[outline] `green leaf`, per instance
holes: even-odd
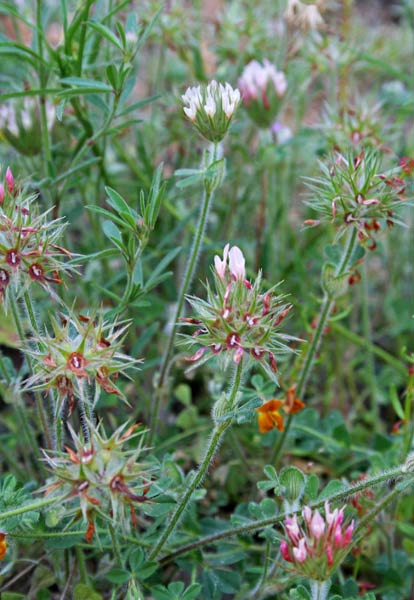
[[[137,47],[138,50],[142,47],[152,30],[161,13],[165,6],[161,6],[157,12],[155,14],[151,20],[141,36],[138,44]]]
[[[319,479],[317,475],[316,474],[312,474],[307,477],[304,494],[312,501],[316,500],[318,494],[319,484]]]
[[[84,78],[74,77],[66,77],[59,80],[63,84],[73,86],[77,88],[83,88],[90,89],[92,88],[99,91],[112,92],[112,87],[105,83],[99,80],[88,79]]]
[[[123,46],[121,42],[113,32],[107,27],[100,22],[92,21],[87,21],[87,25],[94,30],[99,33],[111,43],[119,49],[123,51]]]
[[[160,262],[154,270],[144,286],[147,291],[154,285],[159,282],[159,278],[170,262],[172,262],[181,250],[181,247],[178,247],[171,250]]]
[[[395,385],[391,385],[390,387],[389,396],[394,411],[399,418],[403,420],[405,419],[405,414],[397,393],[396,387]]]
[[[159,95],[155,95],[130,105],[121,112],[116,115],[117,117],[121,117],[135,110],[139,109],[156,100],[161,96]]]
[[[318,498],[318,502],[322,500],[327,499],[331,496],[347,489],[347,485],[338,480],[331,480],[325,487],[322,491]]]
[[[289,591],[289,600],[311,600],[311,597],[307,589],[303,586],[299,586]]]
[[[92,588],[87,585],[82,583],[78,583],[75,587],[73,591],[73,600],[103,600],[103,597],[92,589]]]
[[[107,201],[109,205],[113,208],[119,213],[123,215],[125,214],[131,216],[135,220],[138,216],[130,207],[121,195],[113,189],[109,187],[105,187],[105,190],[109,198]]]
[[[106,572],[105,579],[106,579],[112,583],[117,584],[123,584],[127,582],[130,578],[132,574],[128,571],[124,569],[120,568],[112,568],[107,574]]]
[[[102,225],[102,229],[105,234],[109,239],[113,240],[122,241],[122,237],[121,233],[114,223],[111,221],[104,221]]]
[[[286,499],[290,502],[294,502],[302,497],[305,488],[306,478],[304,473],[297,468],[292,466],[289,466],[282,469],[280,473],[279,478],[280,484],[286,489],[285,495]]]

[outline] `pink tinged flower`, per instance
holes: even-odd
[[[310,533],[318,540],[321,538],[325,531],[325,522],[317,509],[314,513],[314,514],[310,523]]]
[[[333,564],[333,552],[331,544],[329,544],[328,543],[326,553],[327,551],[328,566],[332,566]]]
[[[220,279],[224,279],[226,271],[228,254],[229,252],[229,244],[226,244],[223,251],[223,260],[221,260],[219,256],[215,254],[214,261],[214,265],[216,272]]]
[[[301,563],[305,561],[307,557],[306,542],[305,538],[301,538],[299,541],[298,547],[294,547],[293,550],[293,555],[297,562]]]
[[[233,246],[229,252],[229,269],[232,276],[237,280],[245,280],[245,259],[243,254],[241,250],[237,246]]]
[[[289,547],[286,541],[284,539],[280,544],[280,551],[283,558],[288,562],[292,562],[292,560],[290,554]]]
[[[17,249],[10,249],[6,254],[5,259],[8,265],[14,268],[16,268],[20,266],[21,260],[19,253]]]
[[[6,183],[9,191],[11,193],[14,187],[14,178],[11,170],[10,167],[7,167],[5,178]]]
[[[351,523],[349,526],[348,526],[345,532],[343,543],[343,547],[345,547],[350,543],[354,529],[355,524],[353,519]]]
[[[184,359],[188,362],[194,362],[200,359],[207,350],[209,348],[205,347],[201,347],[203,348],[199,348],[191,357],[187,357]]]
[[[302,515],[304,520],[309,527],[312,517],[312,511],[310,507],[306,505],[303,509],[302,511]]]
[[[233,360],[235,364],[239,364],[243,355],[243,348],[240,346],[236,351],[233,357]]]
[[[299,541],[299,537],[300,531],[297,520],[297,516],[295,514],[293,518],[287,517],[286,520],[286,529],[289,537],[294,544],[297,544]]]
[[[3,184],[0,183],[0,205],[2,204],[4,199],[5,193],[4,187]]]
[[[234,349],[239,347],[240,345],[240,336],[236,333],[231,333],[227,336],[226,340],[226,344],[229,350],[230,349]]]
[[[341,526],[339,525],[338,524],[335,528],[334,533],[334,546],[337,547],[341,547],[342,545],[343,539]]]
[[[277,364],[273,353],[271,352],[269,352],[269,362],[271,370],[275,373],[279,372],[278,371]]]

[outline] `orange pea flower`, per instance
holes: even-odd
[[[300,412],[305,406],[304,402],[299,399],[300,398],[295,397],[295,386],[290,387],[286,393],[286,397],[283,409],[286,414],[294,414]]]
[[[282,400],[271,399],[263,404],[262,406],[256,409],[258,413],[258,419],[259,429],[261,433],[266,433],[270,431],[274,428],[278,429],[280,431],[284,431],[284,423],[283,416],[280,414],[279,409],[285,402]]]
[[[5,539],[6,535],[5,534],[0,532],[0,560],[3,560],[5,556],[7,548],[7,544]]]

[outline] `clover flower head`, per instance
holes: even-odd
[[[318,510],[312,510],[309,506],[305,506],[302,511],[303,526],[298,523],[297,515],[286,518],[285,523],[286,539],[281,542],[280,548],[283,559],[291,564],[293,570],[300,575],[316,581],[327,581],[333,572],[344,559],[349,550],[354,528],[354,520],[344,525],[344,508],[331,510],[330,505],[326,501],[325,506],[325,513],[323,517]]]
[[[368,148],[359,152],[351,148],[346,154],[336,153],[328,163],[320,163],[321,175],[317,178],[308,178],[307,184],[310,191],[308,205],[318,212],[318,219],[305,220],[305,225],[315,226],[325,221],[332,222],[336,225],[340,236],[349,228],[353,227],[357,229],[359,242],[369,250],[376,249],[375,234],[385,226],[390,227],[399,222],[395,214],[406,198],[405,192],[407,185],[411,179],[411,174],[404,171],[400,165],[386,172],[381,171],[381,155],[376,149]]]
[[[134,528],[137,524],[135,508],[136,504],[148,501],[148,494],[150,489],[152,476],[147,464],[140,462],[140,456],[144,450],[143,437],[146,431],[137,424],[129,427],[125,423],[108,438],[101,426],[96,427],[91,425],[91,437],[87,444],[71,430],[72,440],[72,447],[66,447],[66,452],[44,452],[45,459],[49,466],[53,476],[44,489],[46,494],[66,494],[65,502],[77,502],[70,511],[75,513],[79,511],[88,527],[86,534],[87,541],[91,542],[94,531],[94,519],[96,514],[104,515],[115,524],[120,524],[124,531],[129,531],[131,522]],[[129,449],[123,446],[130,440],[134,440],[133,449]],[[126,515],[130,512],[130,520]]]
[[[98,401],[101,390],[114,394],[126,401],[125,396],[115,382],[119,374],[125,372],[128,368],[135,367],[139,361],[124,354],[120,351],[129,323],[104,322],[102,313],[89,316],[75,314],[73,310],[62,316],[61,323],[56,319],[52,319],[53,335],[45,332],[36,340],[35,349],[30,348],[25,351],[32,355],[34,363],[34,374],[26,381],[25,390],[56,389],[61,399],[68,399],[71,407],[74,403],[77,397],[89,402],[85,389],[85,382],[96,384],[93,405]]]
[[[195,312],[193,317],[180,319],[188,326],[195,325],[198,329],[191,335],[182,335],[184,342],[190,346],[197,345],[197,351],[186,360],[193,363],[193,368],[215,356],[227,363],[228,358],[238,365],[243,358],[259,365],[275,380],[278,368],[275,354],[291,352],[288,342],[293,338],[278,332],[279,326],[293,307],[285,302],[285,296],[276,294],[276,286],[265,292],[261,292],[261,277],[260,272],[253,284],[246,277],[245,258],[239,247],[227,244],[223,251],[223,258],[217,255],[214,258],[213,274],[214,278],[214,289],[207,283],[207,301],[194,297],[187,297]]]
[[[266,59],[261,63],[255,60],[247,64],[244,69],[238,83],[244,104],[251,118],[261,127],[267,128],[271,125],[279,110],[281,105],[281,101],[285,94],[287,89],[287,82],[284,73],[277,70],[275,66]]]
[[[12,172],[9,167],[6,171],[4,183],[0,187],[0,299],[6,312],[12,295],[13,301],[20,296],[34,283],[38,283],[51,295],[58,301],[60,301],[51,284],[63,284],[61,273],[75,271],[75,266],[63,260],[72,257],[69,251],[59,245],[60,239],[66,226],[61,219],[50,219],[51,209],[40,214],[36,196],[26,196],[16,183]]]
[[[182,98],[184,106],[183,109],[186,116],[196,127],[203,137],[212,142],[217,143],[223,139],[228,129],[240,101],[240,93],[238,89],[233,89],[229,83],[221,84],[213,80],[206,86],[197,86],[188,88]]]

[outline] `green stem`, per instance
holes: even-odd
[[[172,351],[179,323],[179,319],[182,313],[186,293],[188,293],[194,274],[195,268],[199,254],[206,226],[207,218],[213,197],[213,190],[210,185],[205,184],[203,197],[200,210],[198,223],[193,242],[190,255],[178,297],[177,304],[170,331],[158,376],[156,383],[154,408],[151,419],[150,432],[148,443],[150,447],[153,442],[156,431],[161,400],[165,392],[166,382],[168,376]],[[218,148],[214,146],[211,163],[215,162]]]
[[[302,399],[305,395],[307,383],[315,362],[315,359],[322,341],[325,329],[334,306],[334,299],[325,291],[318,321],[317,327],[306,355],[295,390],[295,395]],[[339,277],[345,273],[355,248],[357,241],[357,230],[354,226],[349,234],[343,255],[335,273],[335,277]],[[271,459],[271,464],[276,464],[279,458],[292,423],[293,419],[293,415],[289,415],[283,432],[276,444]]]
[[[375,355],[396,370],[401,375],[404,377],[407,375],[407,368],[404,363],[382,348],[373,343],[370,342],[359,335],[351,331],[338,322],[332,322],[331,327],[332,331],[340,335],[356,346],[363,348]]]
[[[213,432],[205,452],[204,457],[196,473],[193,477],[184,495],[171,518],[159,541],[149,555],[149,560],[153,560],[159,553],[173,532],[181,517],[190,502],[194,492],[203,480],[217,452],[226,431],[231,425],[231,419],[216,422]],[[237,394],[242,378],[243,365],[241,361],[237,367],[233,383],[226,406],[226,412],[232,412]]]
[[[88,584],[88,576],[85,561],[85,559],[82,548],[80,546],[76,546],[76,553],[77,563],[79,572],[80,582],[86,585]]]
[[[65,495],[55,497],[50,497],[31,504],[25,505],[18,508],[7,511],[0,514],[0,521],[10,518],[32,511],[36,511],[50,505],[59,503],[63,501],[67,496]]]
[[[18,403],[16,407],[22,426],[24,432],[34,457],[39,456],[39,448],[29,422],[24,408]],[[13,299],[10,305],[15,326],[22,345],[23,347],[25,343],[25,334],[20,314],[18,308],[18,303],[16,299]],[[30,370],[32,373],[32,367],[30,355],[26,355]],[[40,470],[44,470],[43,464],[41,463]]]
[[[324,581],[309,580],[311,591],[311,596],[312,600],[327,600],[330,587],[331,583],[330,580]]]
[[[46,98],[44,95],[40,95],[39,99],[40,105],[40,111],[41,131],[43,155],[45,159],[44,163],[44,175],[46,179],[50,174],[49,169],[52,159],[47,121],[46,104]],[[42,0],[36,0],[36,22],[38,54],[43,59],[43,28],[41,18],[41,14]],[[44,66],[40,63],[39,68],[39,78],[40,88],[43,89],[46,87],[48,75]]]
[[[49,422],[44,406],[41,394],[37,390],[34,394],[38,416],[40,421],[47,446],[49,448],[53,448],[53,439],[56,439],[56,435],[51,430]],[[39,336],[41,335],[30,296],[27,291],[24,295],[24,302],[27,313],[32,330]],[[33,366],[31,358],[28,354],[27,357],[28,363],[31,371],[33,374]],[[21,338],[22,343],[25,338]]]
[[[123,568],[123,564],[119,543],[119,541],[114,528],[112,524],[109,524],[109,531],[111,538],[112,541],[114,554],[119,568]]]
[[[170,554],[164,557],[159,561],[163,565],[169,563],[179,556],[198,548],[238,535],[243,535],[276,525],[283,521],[289,516],[296,514],[300,515],[301,509],[293,512],[291,511],[282,513],[277,516],[272,518],[254,521],[248,524],[233,528],[229,528],[215,534],[210,535],[193,542],[183,545]],[[325,502],[333,503],[346,501],[351,496],[372,487],[399,477],[410,477],[414,479],[414,473],[408,469],[405,463],[395,468],[351,485],[347,489],[339,491],[324,499],[310,504],[311,509],[318,509],[324,506]]]

